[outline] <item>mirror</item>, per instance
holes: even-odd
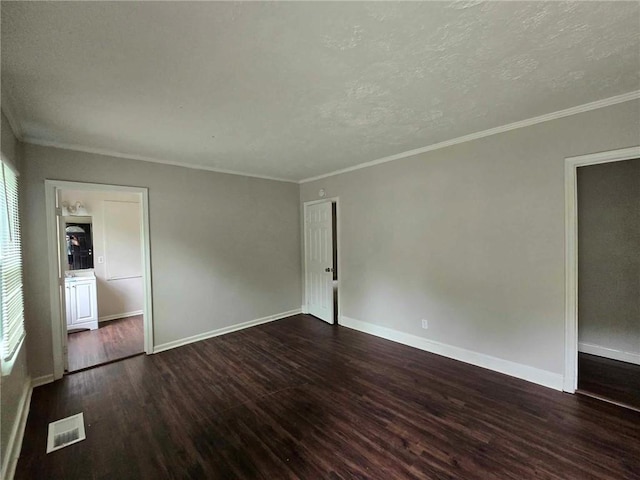
[[[92,230],[92,226],[90,222],[67,221],[65,224],[66,242],[68,262],[68,270],[73,270],[90,269],[94,268],[93,257]]]

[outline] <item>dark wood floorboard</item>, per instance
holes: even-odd
[[[69,372],[72,372],[144,352],[143,315],[129,317],[100,323],[98,329],[89,331],[82,331],[68,334],[68,350]]]
[[[578,389],[621,403],[625,404],[640,410],[640,365],[633,364],[587,354],[579,353]]]
[[[483,479],[640,479],[640,413],[593,399],[560,392],[300,315],[149,356],[140,356],[65,377],[59,382],[35,388],[16,479]],[[87,428],[87,440],[45,455],[47,423],[83,411]]]

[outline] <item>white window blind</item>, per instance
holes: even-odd
[[[18,178],[12,169],[3,162],[0,183],[0,273],[1,281],[0,296],[1,300],[2,356],[5,361],[12,358],[20,344],[25,334],[24,327],[24,311],[22,277],[22,265],[19,212],[18,207]]]

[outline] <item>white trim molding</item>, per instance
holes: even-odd
[[[565,158],[565,315],[565,358],[563,390],[573,394],[577,390],[578,374],[578,261],[577,190],[577,168],[584,166],[640,158],[640,145],[627,148],[573,157]]]
[[[268,316],[224,327],[199,334],[158,345],[154,349],[154,354],[200,341],[222,335],[249,328],[299,314],[301,313],[301,308],[292,310]]]
[[[27,135],[21,140],[30,144],[68,150],[131,160],[141,161],[193,169],[231,175],[236,175],[267,180],[291,183],[298,183],[297,180],[274,177],[264,175],[240,172],[239,171],[210,167],[205,165],[161,159],[139,155],[125,153],[103,148],[96,148],[87,146],[44,140],[33,137]]]
[[[263,175],[216,168],[198,164],[161,159],[106,149],[41,139],[23,134],[19,117],[16,113],[11,100],[2,99],[3,110],[13,129],[15,135],[20,141],[31,144],[114,157],[183,167],[188,168],[276,181],[295,183],[305,183],[340,174],[380,164],[405,158],[501,133],[537,124],[630,101],[640,99],[640,90],[636,90],[627,93],[595,101],[489,129],[403,152],[316,176],[298,180]]]
[[[631,92],[550,113],[501,126],[455,138],[434,144],[396,154],[335,171],[301,180],[298,182],[301,184],[385,163],[417,155],[467,142],[490,136],[525,127],[606,107],[634,100],[640,99],[640,89]]]
[[[340,325],[349,328],[415,348],[466,363],[494,371],[557,390],[562,391],[563,379],[561,374],[544,370],[457,347],[385,327],[347,317],[342,315]]]
[[[44,385],[55,382],[54,381],[54,374],[49,374],[34,378],[31,381],[31,387],[32,389]]]
[[[613,349],[593,344],[580,342],[578,345],[578,351],[584,353],[620,361],[640,365],[640,354]]]
[[[20,400],[16,417],[10,433],[6,450],[3,454],[0,478],[7,480],[12,480],[14,475],[21,449],[28,416],[33,388],[31,379],[27,377],[24,384],[22,393]]]
[[[54,382],[54,374],[49,374],[39,377],[33,378],[27,377],[24,382],[23,391],[20,399],[16,417],[14,421],[8,441],[6,450],[3,454],[0,476],[0,478],[7,480],[12,480],[14,476],[21,450],[33,392],[34,388]]]
[[[134,311],[117,314],[110,315],[104,316],[99,317],[98,321],[101,322],[105,322],[118,319],[121,319],[144,314],[144,310],[136,310],[138,311]]]

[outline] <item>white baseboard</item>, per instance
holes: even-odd
[[[578,343],[578,351],[580,352],[598,356],[634,364],[640,365],[640,354],[633,353],[604,347],[597,345],[585,343]]]
[[[35,388],[46,384],[51,383],[55,380],[53,374],[50,374],[46,375],[34,378],[31,381],[31,388]]]
[[[138,311],[134,311],[128,312],[112,315],[103,316],[99,317],[98,322],[104,322],[113,320],[117,319],[126,318],[139,315],[143,315],[143,310],[136,310]]]
[[[340,325],[432,353],[515,377],[550,388],[561,391],[563,386],[563,375],[548,371],[498,358],[420,337],[388,328],[342,316],[340,321]]]
[[[23,392],[21,396],[17,415],[9,437],[7,448],[3,459],[0,478],[7,480],[12,480],[14,476],[17,463],[21,450],[29,410],[32,392],[33,391],[30,378],[27,378],[24,385]]]
[[[199,341],[237,331],[284,318],[301,313],[301,309],[296,309],[276,314],[218,329],[170,342],[154,346],[153,353],[157,353]]]

